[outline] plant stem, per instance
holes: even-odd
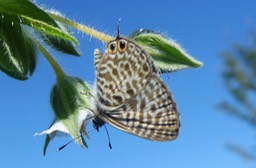
[[[53,69],[54,70],[57,77],[57,79],[62,79],[65,75],[65,74],[59,65],[47,50],[38,42],[37,41],[39,48],[39,49],[50,64]]]
[[[78,30],[83,32],[95,38],[107,43],[108,41],[109,43],[109,41],[114,39],[114,37],[112,37],[96,30],[84,25],[78,23],[70,20],[59,15],[47,12],[47,14],[55,20],[70,26],[77,29]]]

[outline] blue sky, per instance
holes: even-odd
[[[49,8],[56,9],[70,18],[109,34],[115,36],[118,19],[121,18],[121,34],[127,36],[137,29],[146,28],[162,32],[167,36],[176,40],[192,56],[205,63],[202,68],[185,70],[161,76],[173,94],[181,114],[181,122],[182,126],[180,134],[177,140],[164,143],[153,142],[138,138],[108,126],[113,149],[109,150],[107,137],[104,129],[90,134],[90,140],[86,140],[90,148],[84,149],[73,143],[60,152],[55,150],[71,138],[59,138],[54,140],[48,148],[47,155],[43,158],[42,151],[45,137],[33,137],[34,133],[46,129],[52,121],[54,116],[49,103],[49,96],[51,88],[55,81],[54,73],[44,58],[39,54],[37,67],[33,76],[28,81],[18,81],[10,78],[0,72],[0,104],[1,108],[0,127],[1,138],[0,145],[0,168],[7,168],[24,167],[28,168],[63,167],[101,167],[143,168],[164,167],[183,168],[187,167],[206,168],[241,168],[252,167],[253,163],[247,162],[225,149],[225,144],[229,142],[250,146],[255,140],[255,130],[236,119],[230,117],[219,111],[214,106],[223,99],[231,100],[226,91],[221,76],[222,62],[219,55],[222,50],[230,48],[230,42],[238,41],[244,44],[249,44],[249,32],[256,27],[256,2],[252,0],[237,0],[229,1],[225,0],[207,1],[198,0],[194,1],[185,0],[179,1],[169,0],[147,1],[143,0],[117,1],[112,0],[104,1],[68,0],[64,1],[38,0],[37,3]],[[101,42],[93,39],[81,33],[76,33],[83,55],[80,59],[50,50],[67,74],[79,77],[93,85],[95,76],[93,65],[93,52],[96,47],[105,51],[105,45]]]

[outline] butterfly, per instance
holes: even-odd
[[[94,128],[98,129],[106,123],[118,129],[145,139],[156,141],[167,141],[175,139],[178,135],[180,126],[179,114],[175,103],[170,92],[164,82],[160,79],[158,71],[150,55],[141,47],[131,40],[118,35],[116,38],[108,43],[106,52],[103,56],[99,49],[95,49],[94,54],[94,64],[96,72],[96,80],[95,85],[96,89],[95,98],[97,100],[95,103],[95,115],[93,119]]]

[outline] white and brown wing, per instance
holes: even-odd
[[[145,51],[138,46],[131,42],[126,39],[121,38],[113,41],[108,44],[108,50],[103,57],[98,50],[95,51],[95,55],[94,60],[96,72],[96,79],[97,97],[102,105],[106,107],[115,107],[119,106],[127,101],[131,98],[139,94],[145,87],[148,83],[152,73],[154,72],[154,67],[150,58]],[[123,42],[126,48],[121,48]]]
[[[96,72],[96,114],[94,121],[96,127],[100,127],[105,122],[119,129],[143,138],[158,141],[164,141],[171,140],[177,137],[180,125],[178,113],[174,102],[168,89],[159,77],[159,76],[153,63],[150,56],[139,46],[127,39],[119,37],[108,44],[108,50],[104,56],[97,50],[95,50],[94,61]]]
[[[153,75],[150,81],[144,90],[117,109],[112,111],[108,111],[102,114],[100,117],[103,121],[119,129],[124,131],[146,139],[157,141],[168,141],[174,139],[178,136],[180,125],[179,114],[177,110],[176,105],[172,98],[171,94],[168,89],[158,76]]]

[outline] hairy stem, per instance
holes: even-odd
[[[54,70],[57,77],[57,79],[61,79],[62,78],[66,75],[65,74],[59,65],[48,51],[38,42],[39,49],[50,64],[53,69]]]
[[[114,39],[114,38],[110,36],[96,30],[89,27],[75,22],[61,16],[56,14],[50,13],[48,12],[47,14],[55,20],[59,22],[63,23],[72,27],[89,35],[106,43],[109,42],[109,41]]]

